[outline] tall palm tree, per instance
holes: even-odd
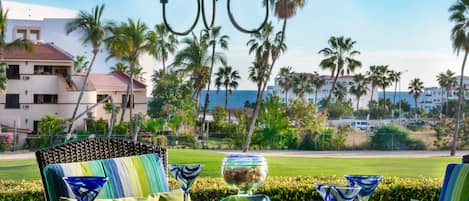
[[[139,58],[143,53],[147,53],[151,50],[151,46],[148,41],[148,28],[141,20],[134,21],[128,18],[127,22],[122,22],[118,25],[108,27],[109,32],[113,35],[105,39],[105,41],[111,57],[122,59],[128,62],[130,73],[126,93],[122,107],[122,111],[120,119],[120,122],[123,122],[126,109],[130,103],[129,111],[130,123],[132,123],[133,114],[134,96],[133,89],[135,69],[139,66]],[[139,133],[132,133],[133,140],[136,141]]]
[[[112,73],[114,73],[120,71],[126,73],[130,73],[129,68],[124,62],[119,62],[115,64],[116,65],[110,68]]]
[[[308,93],[312,93],[313,91],[313,87],[309,77],[306,73],[298,73],[300,74],[295,74],[293,77],[293,91],[297,97],[298,96],[300,99],[304,99],[304,95]]]
[[[377,85],[383,90],[383,96],[384,102],[383,107],[383,111],[386,111],[386,88],[392,85],[392,81],[389,75],[390,74],[390,70],[388,69],[388,65],[380,65],[382,66],[378,66],[378,73],[379,73]],[[379,101],[378,102],[379,104]]]
[[[350,87],[349,92],[356,97],[357,102],[356,107],[357,112],[359,109],[360,98],[366,94],[368,90],[369,81],[364,74],[357,74],[353,76],[353,81],[351,86]]]
[[[325,84],[326,83],[324,79],[322,79],[317,71],[314,71],[311,78],[312,85],[313,85],[315,89],[314,91],[315,95],[314,102],[315,106],[317,103],[317,94],[320,90]]]
[[[289,91],[292,87],[292,67],[290,66],[286,66],[281,68],[277,76],[278,83],[280,87],[282,87],[285,97],[285,103],[288,104],[288,93]]]
[[[455,155],[457,139],[459,132],[460,125],[461,109],[463,102],[463,95],[462,97],[464,87],[463,86],[464,72],[465,66],[469,52],[469,0],[459,0],[449,8],[450,15],[449,20],[455,23],[451,31],[451,37],[453,49],[458,56],[461,51],[464,51],[464,57],[461,68],[461,72],[459,84],[459,91],[458,106],[456,111],[455,132],[453,136],[453,140],[450,155],[453,156]]]
[[[233,69],[232,67],[226,64],[226,62],[223,62],[223,67],[220,67],[215,75],[216,75],[215,84],[217,88],[217,94],[222,86],[225,88],[225,109],[227,112],[228,106],[228,101],[229,95],[231,95],[233,89],[237,89],[238,85],[239,85],[237,81],[237,80],[242,79],[241,78],[238,71]]]
[[[331,96],[336,84],[337,80],[340,75],[349,74],[354,72],[356,68],[358,68],[362,66],[361,62],[353,58],[361,53],[355,49],[356,40],[355,42],[350,38],[346,38],[343,36],[337,37],[333,36],[328,40],[329,47],[323,49],[318,52],[325,57],[320,63],[320,67],[323,69],[327,69],[331,71],[332,84],[331,89],[328,95],[326,101],[326,105],[329,103]]]
[[[419,78],[416,78],[410,81],[408,89],[409,89],[409,94],[413,95],[415,106],[416,109],[418,109],[418,99],[423,92],[424,88],[423,83]]]
[[[85,56],[81,55],[82,56],[77,56],[74,58],[74,62],[73,67],[74,71],[78,73],[82,73],[83,71],[87,70],[87,69],[89,65],[89,61],[87,61]]]
[[[206,115],[208,108],[210,100],[210,88],[211,86],[212,74],[216,56],[215,57],[217,45],[218,46],[223,49],[226,50],[228,49],[228,44],[229,36],[225,35],[221,35],[221,27],[219,26],[209,30],[204,29],[202,32],[202,38],[205,43],[206,46],[210,48],[211,46],[211,56],[210,60],[211,60],[208,76],[207,91],[204,106],[202,118],[202,123],[205,123]],[[201,133],[204,133],[204,126],[202,126],[201,129]]]
[[[442,89],[442,93],[443,95],[443,90],[446,91],[446,102],[445,100],[446,108],[446,117],[448,114],[448,102],[449,96],[453,89],[457,87],[457,84],[458,82],[454,72],[448,69],[446,72],[443,72],[437,75],[437,80],[439,84]],[[443,101],[442,99],[441,107],[443,108]]]
[[[255,83],[256,83],[257,89],[257,91],[261,91],[263,82],[266,78],[265,71],[268,67],[264,65],[260,62],[254,62],[253,61],[252,66],[249,67],[249,80]]]
[[[162,61],[162,67],[163,71],[161,72],[166,72],[166,62],[170,54],[175,54],[176,50],[179,43],[176,36],[171,33],[163,22],[162,24],[155,25],[155,30],[150,31],[148,34],[148,40],[152,48],[149,50],[149,54],[154,56],[156,60]]]
[[[336,102],[338,103],[342,103],[344,101],[345,97],[347,94],[347,87],[343,84],[341,83],[337,83],[333,91],[333,94],[336,98]]]
[[[17,39],[9,43],[6,42],[6,34],[7,24],[8,10],[6,10],[0,9],[0,93],[4,93],[6,91],[7,85],[6,69],[7,65],[4,61],[4,54],[6,51],[21,50],[25,50],[30,53],[34,53],[34,43],[29,40],[25,38],[21,39]]]
[[[77,18],[66,25],[66,33],[69,34],[74,31],[78,31],[83,34],[81,39],[83,44],[91,44],[92,48],[92,53],[93,55],[88,68],[86,69],[86,73],[83,84],[80,90],[80,94],[76,103],[74,111],[72,115],[71,121],[68,127],[66,139],[67,141],[71,136],[71,132],[78,108],[81,102],[82,97],[87,85],[88,78],[91,71],[97,55],[100,51],[101,45],[106,36],[106,32],[104,23],[102,20],[102,16],[104,9],[104,4],[93,9],[92,9],[91,13],[84,11],[80,11]]]
[[[394,89],[393,101],[393,105],[396,104],[396,96],[398,88],[398,84],[401,78],[402,72],[398,72],[393,70],[390,70],[389,74],[389,78],[391,82],[391,85],[394,84],[395,90]]]

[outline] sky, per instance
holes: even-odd
[[[449,34],[452,25],[448,20],[449,15],[447,9],[457,0],[313,0],[307,0],[304,8],[298,12],[296,16],[288,21],[285,42],[288,47],[287,52],[281,56],[274,70],[274,77],[281,66],[291,66],[295,72],[309,72],[318,71],[324,74],[331,74],[327,71],[322,71],[318,66],[323,57],[317,52],[326,47],[328,39],[332,36],[341,36],[350,37],[357,42],[356,49],[362,53],[356,58],[363,63],[363,67],[355,72],[363,73],[372,65],[389,65],[390,69],[404,72],[402,77],[401,90],[407,90],[408,83],[414,78],[419,78],[423,80],[425,87],[437,86],[436,75],[449,69],[459,74],[463,56],[457,56],[452,49]],[[104,18],[119,22],[129,18],[142,20],[150,27],[162,22],[162,12],[160,0],[13,0],[17,2],[31,3],[49,6],[89,11],[96,5],[104,3],[106,7],[104,13]],[[239,71],[242,77],[238,89],[255,89],[256,85],[248,80],[248,68],[253,60],[253,56],[248,54],[246,43],[251,35],[237,31],[232,25],[228,17],[226,7],[226,0],[219,0],[216,9],[216,26],[222,26],[222,32],[230,36],[229,50],[225,52],[229,64]],[[182,0],[170,0],[167,9],[167,18],[174,29],[181,31],[188,28],[195,18],[196,1]],[[240,0],[232,1],[233,13],[241,25],[247,28],[253,28],[259,26],[264,16],[261,0]],[[277,31],[281,29],[281,21],[271,15],[270,19],[274,24]],[[198,33],[204,25],[201,18],[194,32]],[[208,17],[213,10],[210,2],[206,0]],[[97,72],[105,72],[109,69],[96,69]],[[219,65],[214,68],[218,69]]]

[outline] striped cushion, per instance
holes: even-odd
[[[66,185],[62,178],[68,176],[105,176],[105,173],[101,163],[101,161],[88,161],[86,162],[71,163],[55,164],[50,164],[44,168],[45,182],[47,186],[49,198],[50,201],[58,201],[60,197],[74,197],[73,193],[69,189]],[[104,198],[110,195],[110,189],[108,185],[105,185],[98,198]]]
[[[469,164],[449,164],[447,167],[443,184],[441,192],[439,201],[469,201]]]
[[[112,196],[107,198],[133,197],[146,197],[149,195],[155,194],[159,192],[168,192],[169,188],[166,174],[158,154],[145,154],[145,155],[117,158],[103,160],[102,163],[104,170],[109,179],[107,184],[111,189]]]

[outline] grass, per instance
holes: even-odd
[[[311,158],[289,157],[267,157],[269,168],[269,175],[276,176],[341,176],[347,174],[377,174],[386,176],[407,177],[443,177],[446,165],[449,163],[456,163],[460,162],[460,158]],[[208,151],[181,149],[172,149],[169,153],[169,162],[174,164],[193,163],[200,163],[206,165],[201,175],[207,177],[220,177],[220,169],[224,155],[222,154]],[[15,180],[22,179],[31,180],[40,178],[35,161],[32,159],[23,159],[19,160],[0,160],[0,179],[11,179]]]

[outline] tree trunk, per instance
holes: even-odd
[[[72,121],[71,121],[69,126],[68,127],[65,141],[69,140],[71,136],[72,129],[74,122],[74,120],[77,114],[78,109],[80,105],[81,101],[82,98],[87,85],[87,81],[93,65],[95,61],[99,49],[94,49],[93,52],[93,56],[89,66],[86,73],[84,82],[79,95],[74,111],[72,115]]]
[[[228,104],[228,86],[226,86],[225,91],[225,111],[228,111],[228,106],[227,108]]]
[[[128,96],[130,92],[130,84],[131,80],[129,79],[127,84],[126,95],[125,94],[124,99],[122,103],[122,108],[121,106],[122,110],[121,116],[119,122],[120,123],[122,123],[124,120],[126,110],[128,103],[129,98]]]
[[[383,112],[382,116],[384,117],[386,112],[386,90],[387,89],[383,88],[383,99],[384,97],[383,104]],[[379,103],[379,100],[378,101]]]
[[[367,118],[368,120],[371,113],[371,102],[373,101],[374,89],[375,87],[372,83],[371,90],[371,95],[370,100],[368,104],[368,111]]]
[[[314,103],[316,107],[317,105],[317,93],[318,89],[316,89],[315,94]]]
[[[286,90],[285,93],[285,102],[287,106],[288,104],[288,90]]]
[[[216,45],[216,43],[215,42],[212,46],[212,53],[211,64],[209,72],[209,77],[207,86],[207,90],[205,100],[203,113],[202,120],[202,125],[200,131],[202,136],[204,136],[205,131],[204,126],[207,112],[210,100],[210,89],[212,73],[213,68],[214,64],[214,57]],[[205,146],[209,145],[208,144],[208,132],[205,136],[205,140],[206,142]]]
[[[163,73],[165,73],[166,72],[165,59],[163,55],[162,57],[162,61]]]
[[[359,109],[360,96],[357,96],[357,102],[356,109],[357,107],[356,111],[360,110]]]
[[[451,92],[447,91],[446,94],[446,100],[445,104],[446,106],[445,111],[446,115],[445,113],[446,117],[448,117],[448,113],[449,103],[448,105],[449,97],[449,93]]]
[[[133,87],[134,89],[133,83],[134,83],[133,81],[135,65],[135,61],[131,63],[130,68],[131,71],[130,76],[130,96],[127,96],[128,100],[129,98],[131,99],[126,102],[130,102],[129,113],[129,125],[132,125],[133,121],[133,115],[134,99]],[[133,141],[137,142],[138,132],[134,133],[131,133]],[[136,130],[138,130],[137,128]]]
[[[263,94],[270,78],[271,72],[275,64],[278,57],[279,57],[280,51],[278,51],[277,56],[274,56],[270,67],[268,70],[267,78],[264,81],[262,88],[258,88],[258,94],[256,98],[256,102],[253,114],[249,126],[248,133],[242,152],[247,152],[248,151],[256,124],[257,118],[259,114],[261,104],[262,100]],[[285,33],[287,21],[285,18],[283,22],[282,32],[282,36],[279,44],[283,44],[285,37]]]
[[[462,65],[461,70],[460,80],[459,87],[458,101],[456,113],[455,128],[452,145],[451,149],[450,156],[455,156],[456,152],[457,138],[459,133],[461,110],[462,109],[461,107],[463,99],[464,94],[463,92],[464,88],[463,90],[464,83],[463,85],[464,79],[464,71],[467,58],[468,54],[469,54],[468,50],[465,50],[465,54]]]
[[[396,97],[398,84],[396,81],[394,94],[393,101],[393,105],[397,104],[396,103]]]
[[[331,89],[328,96],[326,100],[326,105],[325,103],[326,107],[329,103],[333,92],[338,78],[340,74],[340,72],[338,69],[337,72],[333,79],[333,80],[332,84]]]

